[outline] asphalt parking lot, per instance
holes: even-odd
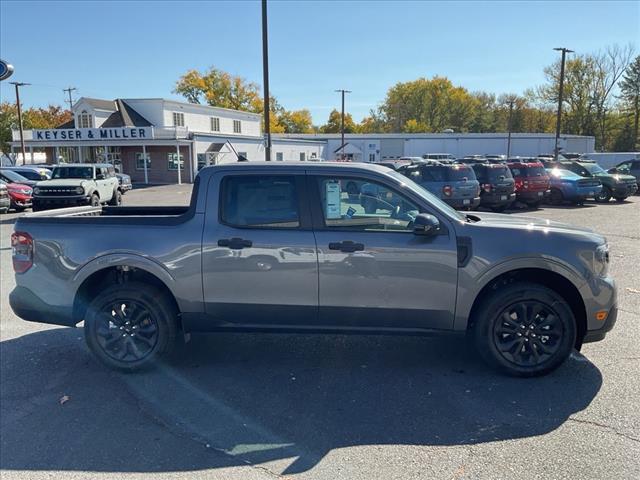
[[[16,318],[8,306],[8,294],[14,286],[9,239],[15,214],[0,216],[0,474],[3,479],[78,478],[125,478],[315,479],[514,478],[567,479],[640,479],[640,273],[640,195],[621,204],[550,207],[521,213],[590,227],[606,235],[611,246],[612,272],[618,283],[620,313],[616,327],[603,342],[587,345],[556,372],[544,378],[522,380],[501,376],[484,366],[461,339],[375,336],[219,334],[196,336],[155,371],[128,376],[110,371],[95,362],[84,345],[82,330],[32,324]],[[137,189],[124,196],[125,204],[151,205],[188,203],[190,185]]]

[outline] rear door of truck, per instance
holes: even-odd
[[[318,307],[318,270],[316,246],[311,221],[305,183],[305,173],[299,169],[281,170],[267,175],[263,169],[255,171],[219,171],[209,179],[205,225],[203,233],[202,265],[205,311],[217,326],[262,326],[313,325],[317,323]]]

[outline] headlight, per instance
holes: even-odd
[[[75,192],[75,193],[79,195],[83,195],[84,193],[84,188],[79,186],[80,187],[76,187]]]
[[[38,194],[40,193],[40,189],[39,187],[35,187],[33,190],[33,194],[37,195]]]
[[[597,275],[602,276],[606,276],[608,271],[609,263],[609,248],[607,244],[604,244],[597,247],[595,252],[594,259],[594,271]]]

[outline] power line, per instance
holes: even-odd
[[[65,89],[63,89],[63,92],[67,92],[69,97],[69,101],[65,100],[65,102],[69,103],[69,109],[71,110],[73,105],[72,92],[77,90],[77,88],[73,87],[69,87]]]

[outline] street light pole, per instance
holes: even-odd
[[[271,161],[271,144],[270,121],[270,107],[269,84],[268,61],[268,33],[267,10],[267,0],[262,0],[262,32],[263,54],[263,72],[264,94],[264,117],[265,139],[265,161]]]
[[[23,124],[22,117],[21,106],[19,94],[19,87],[31,85],[29,83],[17,82],[10,82],[15,86],[16,100],[18,116],[19,129],[23,164],[27,163],[26,162],[26,152],[24,140]]]
[[[508,133],[507,154],[507,161],[510,157],[511,143],[511,134],[512,116],[514,101],[515,100],[511,99],[509,101],[509,106],[508,127]]]
[[[345,93],[351,93],[351,91],[342,89],[339,89],[334,92],[341,92],[341,159],[344,160],[344,152],[345,142],[344,138],[345,132]]]
[[[555,142],[554,155],[554,159],[557,163],[559,154],[559,147],[558,147],[561,128],[561,118],[562,112],[563,92],[564,76],[566,53],[573,53],[573,51],[567,48],[563,47],[554,48],[554,50],[562,52],[561,61],[561,66],[559,86],[558,107],[557,112],[556,129]]]

